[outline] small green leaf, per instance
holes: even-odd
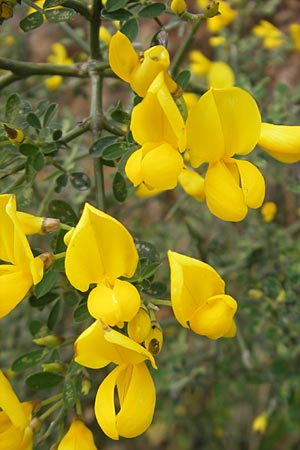
[[[138,240],[136,240],[136,246],[139,256],[140,259],[144,259],[147,261],[147,265],[160,262],[160,257],[159,253],[154,245],[146,241]]]
[[[62,4],[64,0],[45,0],[43,7],[44,9],[48,9],[49,8],[58,6]]]
[[[43,122],[44,127],[47,127],[48,125],[51,121],[55,115],[57,110],[57,104],[53,103],[51,104],[50,104],[46,111],[44,115]]]
[[[119,123],[129,125],[131,118],[130,114],[129,114],[126,112],[119,109],[116,110],[111,113],[111,115],[112,119]]]
[[[52,135],[53,140],[56,141],[60,139],[61,139],[62,135],[63,135],[62,131],[59,129],[58,129],[54,131]]]
[[[65,187],[68,183],[68,175],[66,174],[62,174],[56,179],[56,183],[55,192],[60,192],[64,186]]]
[[[105,136],[95,141],[92,145],[89,150],[90,155],[93,157],[101,157],[105,148],[106,148],[115,142],[116,142],[117,138],[115,137],[109,136]]]
[[[73,187],[78,190],[81,191],[89,189],[91,186],[91,181],[87,174],[86,174],[82,172],[72,172],[69,177],[69,179]]]
[[[34,366],[40,362],[46,357],[49,352],[49,348],[45,348],[25,354],[19,357],[13,362],[12,366],[12,370],[18,372],[23,371]]]
[[[158,269],[160,265],[160,263],[151,263],[145,268],[141,276],[144,278],[149,278],[155,274],[155,273]]]
[[[56,283],[57,275],[57,273],[51,270],[49,270],[49,271],[45,273],[43,279],[35,286],[34,290],[34,294],[38,299],[46,294],[53,288]]]
[[[127,21],[121,26],[120,31],[128,37],[130,41],[134,41],[136,38],[138,34],[139,29],[139,25],[137,20],[136,18],[132,18]]]
[[[114,160],[121,157],[127,149],[128,148],[127,143],[123,142],[118,142],[120,143],[115,143],[111,145],[104,149],[103,154],[103,159],[110,160]]]
[[[47,143],[43,145],[41,149],[43,154],[49,154],[53,153],[57,151],[57,144],[53,142],[49,143]]]
[[[34,144],[30,143],[22,143],[21,145],[20,143],[19,149],[20,153],[21,153],[26,156],[34,156],[38,154],[39,152],[39,147]]]
[[[126,5],[127,1],[128,0],[107,0],[107,1],[105,5],[105,9],[110,12],[113,11],[115,11],[121,8]]]
[[[17,93],[13,93],[15,94],[10,95],[7,100],[6,102],[5,117],[7,121],[13,123],[15,120],[17,116],[20,109],[20,107],[21,101],[19,96]]]
[[[149,295],[156,298],[160,298],[164,296],[167,290],[167,288],[165,284],[161,282],[155,282],[151,284],[149,288],[145,289],[145,292]]]
[[[73,379],[66,379],[64,384],[63,391],[63,405],[65,409],[71,409],[75,405],[77,396],[76,393],[76,387],[75,380]]]
[[[41,322],[36,320],[33,320],[29,325],[29,330],[31,334],[34,338],[37,338],[42,337],[48,334],[49,334],[48,331],[47,327]]]
[[[75,14],[74,10],[70,8],[63,7],[61,8],[45,10],[45,16],[47,20],[51,23],[65,22],[69,21],[73,18]]]
[[[38,372],[30,376],[25,380],[28,387],[35,391],[44,390],[49,389],[56,386],[60,383],[63,382],[64,378],[63,376],[54,373],[46,372]]]
[[[27,113],[26,120],[29,125],[36,129],[40,129],[42,128],[41,123],[37,115],[32,112],[28,114]]]
[[[57,218],[61,220],[61,222],[65,223],[65,224],[73,226],[77,223],[78,219],[73,209],[65,202],[61,200],[54,200],[50,202],[48,207],[49,217]]]
[[[25,32],[27,32],[36,28],[37,28],[43,24],[43,16],[40,11],[35,11],[27,16],[22,20],[21,20],[19,24],[21,29]]]
[[[138,13],[139,17],[144,18],[153,18],[157,17],[162,14],[165,10],[166,8],[164,4],[162,3],[153,3],[142,8]]]
[[[115,11],[110,12],[106,10],[107,9],[102,10],[102,16],[104,19],[115,20],[121,20],[121,21],[129,19],[131,16],[132,18],[132,14],[130,11],[121,8]]]
[[[30,301],[30,305],[37,308],[42,309],[47,305],[58,299],[59,295],[56,293],[48,292],[48,293],[39,297],[37,297],[34,295],[31,296],[29,300]]]
[[[43,154],[39,151],[33,158],[32,156],[32,164],[34,168],[37,172],[43,169],[43,168],[45,164],[45,159]]]
[[[190,80],[191,74],[192,73],[188,70],[184,70],[178,74],[175,80],[180,87],[184,90],[186,89]]]
[[[113,182],[113,191],[115,198],[120,202],[124,202],[127,197],[127,189],[126,182],[124,178],[120,172],[116,172]]]
[[[59,320],[61,313],[61,307],[62,303],[59,298],[53,306],[51,310],[47,321],[47,325],[49,329],[49,330],[53,330],[55,326]]]
[[[76,323],[81,322],[90,318],[92,318],[91,317],[87,308],[87,304],[85,299],[84,301],[79,304],[77,308],[76,307],[73,314],[73,318]]]

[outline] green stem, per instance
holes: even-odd
[[[91,126],[90,119],[88,119],[83,123],[81,123],[74,128],[70,131],[64,134],[59,140],[59,142],[63,143],[67,143],[78,137],[83,134],[87,131],[90,130]]]
[[[61,393],[56,395],[55,395],[47,399],[41,401],[39,404],[40,407],[47,406],[47,405],[57,401],[61,399],[62,398],[62,394]]]
[[[66,224],[62,223],[60,223],[60,229],[69,231],[69,229],[70,231],[72,227]]]
[[[40,421],[43,421],[54,412],[63,405],[63,400],[61,399],[47,410],[44,414],[42,414],[39,418]]]
[[[180,65],[184,59],[185,55],[189,48],[194,38],[196,33],[202,22],[205,16],[201,15],[200,15],[194,24],[187,37],[184,41],[173,59],[171,66],[171,72],[174,77],[177,73]]]
[[[18,186],[23,183],[26,177],[25,178],[25,174],[22,174],[19,178],[10,185],[3,191],[1,192],[2,194],[9,193]]]
[[[20,80],[21,77],[15,74],[11,73],[7,74],[6,74],[0,77],[0,89],[2,89],[8,86],[18,80]]]
[[[70,27],[67,23],[61,22],[60,21],[59,26],[59,27],[64,31],[66,35],[72,39],[79,47],[84,53],[89,54],[89,47],[87,43],[78,35],[74,29]]]
[[[62,253],[58,253],[53,255],[55,260],[58,260],[64,258],[66,256],[66,252],[60,252]]]
[[[156,306],[172,306],[172,304],[170,300],[155,299],[151,299],[151,304],[155,305]]]

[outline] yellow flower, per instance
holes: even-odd
[[[183,327],[191,328],[195,333],[209,337],[211,339],[217,339],[221,337],[235,337],[236,329],[233,319],[235,313],[237,309],[237,302],[230,296],[224,293],[225,284],[223,280],[215,270],[209,265],[203,262],[175,252],[169,251],[168,253],[171,275],[170,286],[172,307],[176,318]]]
[[[186,9],[186,1],[184,0],[172,0],[171,5],[170,4],[171,9],[174,13],[179,15],[183,13]]]
[[[149,334],[151,327],[151,322],[149,314],[147,308],[142,306],[132,320],[128,322],[127,328],[128,336],[135,341],[139,343],[144,342],[146,338]]]
[[[93,435],[89,428],[77,417],[72,423],[68,431],[63,438],[60,443],[57,450],[83,450],[81,449],[90,450],[97,450],[97,447],[95,445]]]
[[[0,259],[6,263],[0,265],[0,318],[4,317],[22,301],[31,287],[39,282],[43,276],[43,263],[42,259],[38,257],[34,258],[18,217],[16,210],[16,200],[14,195],[10,194],[0,195],[0,220],[1,224],[0,245]]]
[[[189,58],[191,62],[190,67],[191,72],[195,74],[200,76],[205,75],[208,73],[209,68],[211,64],[211,62],[201,51],[195,50],[193,50],[189,52]]]
[[[254,165],[247,161],[232,158],[233,154],[245,155],[252,151],[260,137],[261,122],[260,113],[254,99],[245,91],[236,87],[224,89],[211,89],[203,95],[188,115],[186,126],[188,155],[192,166],[196,168],[205,163],[209,163],[205,178],[204,187],[207,205],[212,213],[223,220],[234,221],[244,220],[249,208],[257,208],[261,206],[265,193],[265,185],[264,180],[260,172]]]
[[[176,92],[178,87],[167,72],[170,64],[169,54],[166,48],[160,45],[152,47],[147,50],[139,57],[128,38],[118,30],[115,35],[112,36],[109,47],[109,63],[114,73],[124,81],[129,83],[131,87],[139,96],[144,97],[150,85],[159,73],[163,72],[166,84],[170,92]]]
[[[261,213],[265,222],[271,222],[274,218],[276,214],[277,210],[277,207],[275,203],[273,202],[267,202],[263,204],[261,211]]]
[[[51,63],[56,64],[60,64],[64,65],[71,64],[73,63],[73,59],[69,58],[66,49],[61,43],[57,42],[52,45],[51,50],[52,50],[52,54],[48,56],[47,60]],[[49,88],[47,89],[53,90],[57,89],[63,81],[63,77],[59,75],[53,75],[45,80],[45,85]]]
[[[294,163],[300,161],[300,126],[275,125],[267,123],[262,123],[260,136],[257,143],[268,153],[274,158],[285,163]]]
[[[213,33],[217,33],[236,19],[237,13],[234,9],[232,9],[228,3],[222,0],[219,0],[219,12],[220,14],[207,20],[207,26],[209,30]],[[202,8],[208,7],[209,0],[197,0],[198,5]]]
[[[212,36],[209,38],[209,42],[212,47],[217,47],[225,44],[226,40],[224,36]]]
[[[108,45],[109,45],[111,39],[111,35],[107,28],[103,26],[101,26],[99,32],[99,38]]]
[[[263,434],[265,431],[267,426],[268,418],[267,414],[264,412],[263,412],[255,418],[252,424],[252,430]]]
[[[104,433],[113,439],[117,439],[121,436],[132,438],[142,433],[149,427],[153,417],[155,405],[155,388],[150,374],[144,362],[147,358],[156,369],[155,361],[151,353],[143,347],[128,337],[104,325],[100,321],[96,321],[80,335],[75,343],[75,362],[90,368],[99,368],[104,367],[112,362],[118,365],[104,380],[98,390],[95,401],[95,414],[98,422]],[[115,389],[117,385],[120,409],[116,413],[115,400]]]
[[[0,407],[3,411],[0,411],[0,450],[32,450],[32,439],[33,437],[32,432],[29,426],[31,419],[33,404],[29,402],[20,403],[9,382],[0,370]]]
[[[187,194],[193,197],[200,202],[204,200],[205,196],[204,183],[204,178],[199,174],[193,170],[189,169],[185,167],[180,174],[178,178],[179,183]]]
[[[267,49],[271,49],[280,47],[283,43],[283,35],[281,31],[279,29],[269,22],[265,20],[261,20],[258,25],[254,26],[252,30],[253,34],[263,39],[263,46]]]
[[[81,217],[76,227],[65,235],[67,247],[65,262],[66,275],[73,286],[83,292],[87,290],[92,283],[98,285],[91,290],[88,299],[88,308],[91,315],[96,318],[100,318],[106,323],[113,326],[122,322],[131,320],[137,312],[140,306],[140,296],[137,290],[133,285],[126,281],[117,279],[121,277],[131,277],[135,272],[138,261],[138,254],[132,237],[123,225],[115,219],[107,214],[86,203]]]
[[[184,100],[187,112],[189,112],[192,108],[198,101],[199,100],[199,96],[197,94],[190,92],[185,92],[183,95]]]
[[[231,68],[227,63],[220,61],[211,61],[201,52],[197,50],[194,50],[189,53],[189,57],[191,61],[190,68],[191,72],[197,76],[202,76],[206,77],[207,81],[208,87],[221,88],[225,88],[234,86],[235,81],[235,77],[233,72]]]
[[[126,164],[125,170],[126,174],[136,187],[143,182],[147,187],[162,190],[176,188],[178,177],[183,167],[183,159],[180,152],[184,150],[186,145],[185,134],[185,127],[183,119],[165,83],[163,72],[160,72],[151,85],[144,99],[133,109],[130,127],[133,137],[142,147],[133,153],[129,158]]]
[[[299,24],[294,23],[290,25],[290,32],[291,38],[293,42],[294,48],[296,51],[300,51],[300,24]]]

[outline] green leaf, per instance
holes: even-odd
[[[114,160],[121,157],[128,148],[128,147],[127,143],[123,142],[118,142],[120,143],[115,143],[111,145],[104,149],[103,154],[103,159],[110,160]]]
[[[145,289],[145,292],[149,295],[156,298],[160,298],[164,296],[167,290],[167,288],[165,284],[161,282],[155,282],[151,284],[149,288]]]
[[[141,276],[144,278],[151,278],[149,277],[153,276],[160,266],[160,263],[151,263],[146,267]]]
[[[55,326],[59,320],[61,313],[61,307],[62,303],[59,298],[53,306],[51,310],[47,321],[47,325],[50,330],[53,330]]]
[[[29,330],[32,336],[35,338],[43,337],[49,334],[48,328],[41,322],[36,320],[34,320],[29,323]]]
[[[13,362],[12,366],[12,370],[18,372],[24,371],[25,370],[34,366],[40,362],[46,357],[49,352],[49,348],[45,348],[25,354],[19,357]]]
[[[54,200],[50,202],[48,207],[49,217],[57,218],[61,220],[61,222],[65,223],[65,224],[73,226],[77,223],[78,219],[73,209],[65,202],[61,200]]]
[[[46,372],[38,372],[28,377],[25,381],[28,387],[35,391],[44,390],[46,390],[56,386],[60,383],[63,382],[64,378],[63,376],[54,373]]]
[[[61,174],[61,175],[57,177],[56,182],[55,192],[60,192],[64,186],[65,187],[68,183],[68,175],[66,174]]]
[[[124,178],[120,172],[116,172],[113,182],[113,191],[115,198],[120,202],[124,202],[127,197],[127,189],[126,182]]]
[[[59,295],[56,293],[49,292],[43,296],[37,297],[34,295],[31,296],[29,300],[30,301],[30,305],[37,308],[42,309],[47,305],[51,303],[59,298]]]
[[[87,308],[87,304],[85,298],[84,301],[80,303],[73,313],[73,317],[74,321],[78,323],[91,318],[91,317]]]
[[[73,187],[78,190],[81,191],[89,189],[91,186],[91,181],[87,174],[86,174],[82,172],[72,172],[69,177],[69,179]]]
[[[51,23],[65,22],[69,21],[73,18],[75,14],[74,10],[70,8],[63,7],[61,8],[53,9],[44,11],[46,19]]]
[[[121,26],[120,31],[128,37],[130,41],[134,41],[136,38],[138,34],[139,29],[139,25],[137,19],[135,18],[131,18]]]
[[[43,154],[39,151],[33,158],[32,156],[32,164],[34,168],[37,172],[43,169],[43,168],[45,164],[45,159]]]
[[[136,246],[139,256],[140,259],[143,259],[147,261],[147,265],[160,262],[160,257],[159,253],[154,245],[146,241],[140,240],[136,240]]]
[[[26,156],[34,156],[38,154],[39,152],[39,147],[34,144],[30,143],[22,143],[21,145],[20,143],[19,149],[20,153],[21,153]]]
[[[51,103],[53,104],[50,104],[46,111],[44,115],[43,122],[43,126],[46,127],[51,121],[55,115],[57,110],[57,104],[55,103]]]
[[[57,275],[57,273],[51,270],[49,270],[49,271],[45,273],[43,279],[35,286],[34,290],[34,294],[38,299],[46,294],[53,288],[56,283]]]
[[[116,142],[117,138],[118,137],[106,136],[95,141],[92,145],[89,150],[90,155],[93,157],[101,157],[103,153],[104,149],[111,145],[112,143]]]
[[[129,125],[131,118],[130,114],[122,110],[118,109],[114,111],[111,114],[112,119],[119,123]]]
[[[132,15],[133,14],[129,11],[121,8],[115,11],[110,12],[105,9],[102,10],[102,16],[104,19],[115,20],[121,20],[121,21],[129,19]]]
[[[7,100],[6,102],[5,117],[7,121],[13,123],[15,120],[19,112],[20,108],[21,101],[19,96],[17,93],[13,93],[15,94],[10,95]]]
[[[63,405],[65,409],[71,409],[75,405],[77,396],[76,388],[76,384],[74,379],[66,379],[64,384],[63,391]]]
[[[47,143],[43,145],[41,149],[43,154],[49,154],[53,153],[57,151],[57,144],[53,142],[49,143]]]
[[[40,129],[42,128],[41,123],[37,115],[32,112],[28,114],[27,113],[26,120],[29,125],[36,129]]]
[[[191,74],[192,73],[188,70],[184,70],[178,74],[175,80],[180,87],[184,90],[186,89],[190,80]]]
[[[56,141],[60,139],[61,139],[62,135],[63,135],[62,131],[59,129],[58,129],[54,131],[52,135],[53,140]]]
[[[107,1],[105,5],[105,9],[110,12],[113,11],[115,11],[121,8],[126,5],[127,1],[128,0],[107,0]]]
[[[39,11],[35,11],[27,16],[25,18],[21,20],[19,24],[21,29],[25,32],[27,32],[36,28],[37,28],[42,25],[44,20],[42,15]]]
[[[45,0],[43,7],[44,9],[48,9],[49,8],[58,6],[63,3],[64,0]]]
[[[166,8],[164,4],[162,3],[153,3],[142,8],[138,13],[139,17],[144,18],[153,18],[157,17],[162,14],[165,10]]]

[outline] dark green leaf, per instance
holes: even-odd
[[[53,330],[60,318],[61,308],[62,303],[59,299],[53,306],[51,310],[47,321],[47,325],[50,330]]]
[[[75,11],[74,10],[70,8],[63,7],[61,8],[45,10],[45,16],[48,21],[54,23],[70,21],[74,16],[75,15]]]
[[[121,21],[129,19],[132,15],[133,14],[129,11],[122,8],[112,12],[108,12],[106,9],[102,10],[102,16],[104,19],[115,20],[121,20]]]
[[[111,113],[111,115],[112,119],[119,123],[129,125],[131,118],[130,114],[129,114],[126,112],[119,109],[116,110]]]
[[[176,81],[179,86],[184,90],[186,89],[190,80],[191,74],[192,73],[188,70],[184,70],[178,74],[175,81]]]
[[[19,145],[19,150],[23,155],[28,156],[34,156],[38,154],[39,152],[39,147],[34,144],[30,143],[23,143]]]
[[[154,245],[148,242],[140,240],[136,240],[136,247],[139,254],[139,258],[141,259],[145,259],[147,261],[147,265],[160,262],[160,256],[157,250]]]
[[[167,288],[165,284],[161,282],[155,282],[151,284],[149,288],[145,289],[145,292],[149,295],[156,298],[160,298],[164,296],[167,290]]]
[[[110,160],[114,160],[120,158],[128,148],[127,143],[123,142],[118,142],[120,143],[115,143],[111,145],[104,149],[103,154],[103,159]]]
[[[48,125],[55,115],[57,110],[57,104],[53,103],[51,104],[50,104],[46,111],[43,120],[43,124],[45,128]]]
[[[154,275],[158,268],[159,268],[160,264],[161,263],[153,263],[151,264],[150,264],[146,267],[141,276],[144,278],[149,278]]]
[[[63,295],[63,299],[65,303],[68,307],[74,307],[78,302],[78,295],[75,290],[71,292],[65,292]]]
[[[103,137],[94,142],[90,148],[89,153],[90,153],[92,157],[101,157],[105,148],[109,146],[113,143],[116,142],[117,138],[115,137],[110,136],[106,136],[104,137]]]
[[[21,100],[20,99],[19,94],[15,93],[11,95],[7,98],[5,112],[5,117],[7,121],[13,123],[17,116],[20,109]]]
[[[80,191],[86,190],[90,188],[91,187],[91,183],[90,179],[87,174],[86,174],[82,172],[74,172],[70,174],[69,178],[71,183],[74,188]]]
[[[42,128],[41,123],[37,115],[32,112],[28,114],[27,113],[26,119],[29,125],[36,129],[40,129]]]
[[[44,295],[39,297],[39,298],[34,295],[31,296],[29,300],[31,305],[31,306],[36,307],[42,309],[47,305],[51,303],[56,300],[60,296],[56,293],[48,292],[48,293]]]
[[[33,337],[40,337],[41,335],[40,333],[44,334],[44,326],[42,322],[35,320],[29,323],[29,330]],[[47,334],[46,330],[45,329],[45,334]]]
[[[73,315],[74,321],[78,323],[90,318],[91,317],[87,308],[87,305],[85,300],[82,304],[81,302],[80,304],[74,311]]]
[[[38,299],[46,294],[53,288],[56,283],[57,275],[57,273],[51,270],[49,270],[49,271],[45,273],[43,279],[35,286],[34,290],[34,294]]]
[[[34,366],[45,358],[49,352],[49,348],[45,348],[25,354],[19,357],[13,362],[12,366],[12,370],[18,372],[23,371],[29,368]]]
[[[58,6],[63,3],[64,0],[45,0],[43,7],[45,9],[53,7]]]
[[[37,28],[43,24],[43,16],[39,11],[35,11],[27,16],[22,20],[20,22],[20,28],[25,32],[27,32],[36,28]]]
[[[162,14],[165,10],[166,8],[164,4],[162,3],[153,3],[142,8],[138,13],[139,17],[144,18],[153,18],[157,17]]]
[[[43,168],[45,164],[45,160],[44,155],[40,152],[39,152],[34,156],[32,158],[32,163],[34,168],[37,172],[43,169]]]
[[[126,5],[127,1],[128,0],[107,0],[107,1],[105,5],[105,9],[110,12],[113,11],[115,11],[121,8]]]
[[[73,379],[66,379],[64,384],[63,391],[63,405],[65,409],[70,409],[75,405],[77,396],[76,393],[76,387],[75,380]]]
[[[125,200],[127,196],[127,189],[126,182],[124,178],[120,172],[116,172],[113,182],[113,192],[116,199],[120,202],[126,201]]]
[[[78,220],[76,215],[72,208],[65,202],[61,200],[54,200],[49,203],[48,209],[49,213],[49,217],[57,218],[61,220],[61,222],[62,222],[68,225],[74,226],[77,222]]]
[[[135,18],[131,18],[121,26],[120,31],[128,37],[130,41],[134,41],[136,38],[138,34],[139,29],[139,25],[137,19]]]
[[[65,187],[68,183],[68,175],[66,174],[61,174],[61,175],[57,177],[56,181],[56,185],[55,192],[60,192],[64,186]]]
[[[64,377],[60,375],[48,372],[38,372],[30,376],[25,380],[28,387],[35,391],[44,390],[49,389],[56,386],[64,380]]]
[[[49,154],[53,153],[57,151],[57,144],[53,142],[49,143],[47,143],[42,146],[42,150],[43,154]]]
[[[52,135],[53,140],[56,141],[60,139],[61,139],[62,135],[63,135],[62,131],[59,129],[58,129],[54,131]]]

